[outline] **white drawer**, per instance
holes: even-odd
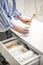
[[[2,54],[10,64],[10,65],[35,65],[37,63],[37,65],[39,65],[39,61],[40,61],[40,55],[34,52],[33,52],[33,50],[31,50],[32,52],[30,53],[29,51],[30,51],[30,49],[28,50],[22,42],[20,42],[20,40],[18,40],[16,38],[14,39],[13,37],[11,40],[7,40],[2,42],[2,43],[0,43],[0,51]],[[16,54],[18,54],[18,52],[15,51],[17,51],[20,50],[22,47],[26,49],[26,52],[25,53],[21,53],[20,55],[14,55],[15,53],[16,52]],[[19,42],[19,45],[15,46],[15,47],[12,47],[10,45],[12,45],[12,43],[15,43],[16,42],[18,43]],[[10,49],[8,48],[8,46],[10,46]],[[32,55],[31,53],[33,53]],[[22,59],[22,57],[24,58]],[[7,47],[6,47],[7,46]],[[14,53],[13,52],[14,52]],[[29,55],[30,54],[30,55]],[[24,60],[23,60],[24,59]]]

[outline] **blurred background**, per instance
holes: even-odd
[[[42,23],[43,21],[43,0],[16,0],[16,4],[19,11],[23,13],[23,15],[30,17],[35,13],[37,14],[37,20],[41,21]]]

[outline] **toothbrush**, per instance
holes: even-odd
[[[30,18],[31,23],[32,21],[36,16],[36,13],[34,13]],[[30,26],[30,24],[26,24],[25,27],[27,30]]]
[[[30,19],[31,21],[36,17],[36,13],[34,13]]]

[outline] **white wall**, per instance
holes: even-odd
[[[17,7],[20,12],[23,13],[25,16],[28,16],[31,17],[34,13],[37,13],[38,14],[37,20],[43,21],[43,15],[41,14],[41,16],[40,16],[40,13],[39,13],[40,11],[39,11],[39,7],[40,7],[41,3],[43,4],[43,0],[40,0],[40,3],[39,3],[39,0],[16,0],[16,3],[17,3]],[[39,4],[38,6],[37,4]],[[35,8],[38,7],[38,8]],[[38,12],[37,9],[38,9]],[[43,10],[42,13],[43,13]],[[36,3],[35,2],[36,2]],[[37,3],[37,4],[36,3]],[[37,6],[36,6],[37,5]],[[43,8],[42,8],[43,9]]]
[[[30,16],[35,12],[34,1],[35,0],[24,0],[24,14],[28,16]]]
[[[35,11],[34,2],[33,1],[35,0],[16,0],[17,9],[25,15],[27,16],[31,16]]]
[[[18,10],[22,13],[24,12],[24,0],[16,0],[16,5]]]

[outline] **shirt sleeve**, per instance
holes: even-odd
[[[16,17],[21,15],[21,13],[17,10],[16,5],[16,1],[14,0],[13,5],[14,3],[13,7],[14,13],[13,11],[13,16],[16,18],[18,18]]]
[[[1,5],[1,1],[0,3],[0,15],[1,15],[3,20],[1,20],[2,22],[2,24],[6,29],[14,27],[14,24],[11,23],[13,22],[11,22],[9,17],[7,15],[5,11]],[[4,22],[4,26],[3,24]]]
[[[14,17],[16,18],[22,14],[17,10],[15,10]]]

